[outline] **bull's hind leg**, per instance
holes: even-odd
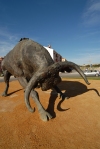
[[[5,86],[6,84],[5,89],[3,93],[2,96],[7,96],[9,85],[9,80],[11,75],[6,69],[4,72],[3,70],[5,84]]]
[[[40,116],[40,117],[43,121],[47,121],[47,120],[52,118],[52,116],[46,111],[45,110],[39,100],[39,96],[37,92],[35,90],[31,90],[31,94],[30,92],[32,98],[37,106]],[[20,77],[19,79],[18,77],[19,82],[21,85],[21,87],[22,85],[25,89],[28,83],[28,81],[24,78]],[[34,108],[33,110],[30,104],[30,101],[26,101],[28,102],[25,102],[27,107],[30,112],[34,112]]]

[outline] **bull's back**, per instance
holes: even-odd
[[[18,43],[5,57],[4,61],[4,65],[7,70],[11,73],[13,74],[16,68],[21,69],[30,69],[27,71],[35,71],[39,69],[39,67],[47,67],[53,64],[54,62],[51,57],[48,51],[41,45],[36,42],[35,42],[31,40],[27,39],[28,40],[23,40]]]

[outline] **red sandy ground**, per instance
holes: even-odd
[[[61,90],[67,94],[70,98],[66,100],[62,100],[58,98],[56,92],[50,90],[43,92],[39,89],[35,89],[38,91],[42,105],[55,117],[47,122],[43,122],[40,118],[38,113],[37,108],[32,99],[30,99],[32,107],[35,107],[36,111],[34,113],[30,113],[26,107],[24,100],[24,96],[23,91],[24,91],[17,81],[10,82],[9,96],[3,98],[1,95],[4,89],[5,85],[4,83],[0,83],[0,149],[100,149],[100,98],[97,93],[100,92],[100,80],[96,80],[94,81],[90,80],[91,85],[86,85],[82,79],[68,79],[63,81],[59,86]]]

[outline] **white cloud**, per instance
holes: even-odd
[[[6,42],[2,41],[1,43],[0,41],[0,56],[5,56],[14,46],[15,45],[10,42]]]
[[[7,28],[0,28],[0,56],[5,56],[14,46],[18,41],[19,39],[17,35],[13,35],[7,31]]]
[[[17,34],[9,32],[7,27],[0,27],[0,56],[5,56],[9,51],[13,49],[15,45],[19,42],[20,38],[23,38],[25,36],[21,34]],[[31,39],[35,40],[33,41],[37,41],[40,39],[37,37],[30,36],[30,40]],[[29,37],[29,36],[30,35],[26,36],[27,37]]]
[[[6,28],[4,29],[5,28],[0,28],[0,39],[2,40],[4,38],[7,40],[13,41],[18,40],[18,39],[17,35],[13,35],[6,30]]]
[[[83,15],[83,23],[86,25],[99,25],[100,23],[100,0],[94,0],[96,1],[91,0],[93,1],[90,0],[90,4],[89,2],[88,5]]]

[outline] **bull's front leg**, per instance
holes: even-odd
[[[9,80],[11,75],[6,69],[4,72],[3,70],[5,84],[5,89],[2,95],[3,96],[7,96],[8,91],[9,87]]]
[[[31,95],[33,99],[37,106],[38,110],[38,111],[40,115],[41,120],[46,121],[49,119],[53,118],[52,117],[43,107],[39,100],[39,96],[37,92],[33,90],[31,91]]]
[[[59,98],[64,99],[68,99],[70,97],[68,97],[63,93],[61,91],[57,86],[52,87],[55,89],[58,94]]]

